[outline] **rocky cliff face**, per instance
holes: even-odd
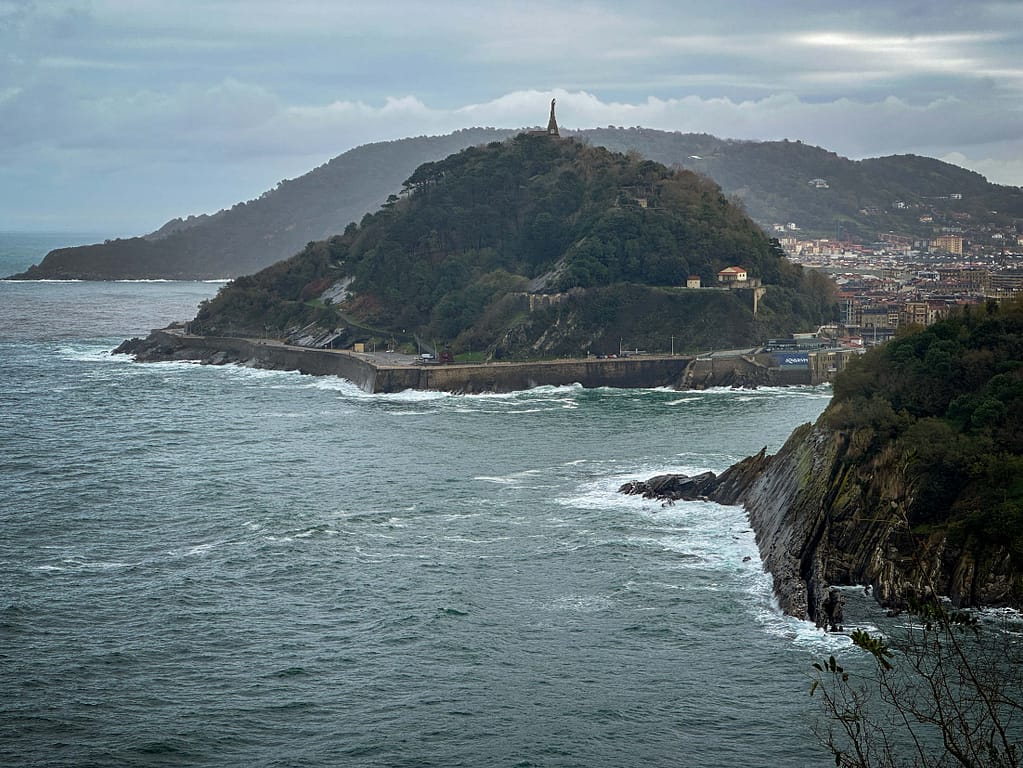
[[[743,503],[754,528],[765,568],[772,574],[776,594],[785,613],[822,624],[833,624],[836,617],[832,585],[865,585],[883,605],[899,609],[908,597],[934,590],[962,606],[1018,604],[1023,579],[1011,563],[1008,552],[1000,548],[973,550],[955,546],[944,532],[912,531],[905,516],[917,488],[907,469],[908,463],[891,448],[883,448],[868,461],[854,461],[868,437],[860,431],[847,433],[808,423],[797,429],[778,453],[769,457],[765,452],[746,458],[717,477],[663,476],[621,487],[622,492],[669,499],[704,498],[727,504]]]

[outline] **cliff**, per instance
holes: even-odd
[[[797,428],[776,455],[759,454],[741,461],[718,476],[691,478],[664,476],[621,487],[623,492],[670,499],[704,498],[727,504],[744,504],[755,532],[765,567],[772,574],[778,600],[786,613],[822,624],[841,623],[830,587],[834,585],[866,585],[882,605],[899,608],[913,595],[931,593],[948,596],[957,606],[1023,605],[1023,304],[1013,303],[955,315],[930,328],[904,335],[863,357],[835,379],[835,397],[817,423]]]
[[[660,352],[745,347],[824,322],[834,316],[833,285],[817,272],[789,263],[776,241],[772,241],[706,178],[569,140],[522,133],[509,140],[471,148],[438,162],[423,164],[404,183],[404,194],[334,237],[309,244],[301,252],[255,274],[238,278],[202,305],[191,327],[203,334],[219,336],[287,336],[300,328],[351,329],[351,340],[387,348],[425,339],[457,356],[474,353],[494,361],[618,354],[626,349]],[[759,287],[756,291],[719,289],[718,272],[740,263]],[[696,274],[705,288],[682,288]]]
[[[912,529],[905,513],[915,489],[905,461],[888,449],[857,469],[849,463],[850,435],[819,425],[806,424],[796,429],[779,452],[771,457],[763,452],[740,461],[719,476],[690,477],[669,475],[623,486],[621,492],[663,499],[708,499],[723,504],[744,504],[755,532],[765,569],[772,574],[775,592],[784,613],[824,625],[833,619],[831,588],[837,585],[867,586],[882,606],[899,609],[909,596],[933,593],[949,596],[957,606],[1019,605],[1023,579],[1007,547],[991,544],[973,548],[954,543],[947,533],[922,533]]]

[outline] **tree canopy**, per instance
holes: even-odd
[[[993,301],[980,308],[967,306],[934,326],[905,333],[853,363],[834,383],[834,399],[824,417],[831,426],[859,434],[863,450],[852,459],[865,461],[887,444],[907,461],[914,484],[908,520],[918,534],[936,531],[949,534],[953,543],[962,546],[1003,546],[1018,567],[1023,567],[1023,303],[1016,301],[1000,306]]]
[[[200,319],[207,327],[262,327],[265,312],[274,315],[274,324],[315,320],[308,303],[337,281],[350,281],[345,299],[332,306],[346,318],[391,331],[411,329],[458,344],[460,339],[496,348],[510,331],[530,325],[529,293],[561,296],[549,321],[568,330],[583,349],[604,331],[592,327],[575,334],[589,298],[612,286],[641,286],[651,291],[682,290],[688,275],[699,275],[704,285],[714,286],[718,270],[737,264],[772,288],[765,303],[764,318],[755,322],[747,310],[743,328],[722,343],[753,342],[752,337],[822,322],[831,312],[829,287],[804,275],[713,182],[690,171],[674,171],[633,154],[619,154],[573,141],[522,133],[511,140],[472,147],[442,160],[421,165],[380,209],[329,240],[310,244],[301,254],[252,276],[238,279],[201,310]],[[720,300],[741,312],[743,303],[721,292]],[[630,302],[632,312],[647,315],[641,299]],[[679,322],[692,320],[681,301]]]

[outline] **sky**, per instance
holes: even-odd
[[[481,126],[512,128],[546,125],[550,98],[558,98],[558,123],[564,128],[634,126],[752,140],[801,140],[854,159],[908,153],[933,156],[979,172],[995,183],[1023,185],[1023,0],[855,0],[582,1],[406,0],[0,0],[0,231],[91,231],[126,237],[154,230],[173,217],[212,212],[249,199],[360,144]]]

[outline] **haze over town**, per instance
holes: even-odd
[[[639,126],[741,139],[799,139],[853,158],[903,153],[930,155],[978,171],[996,183],[1023,185],[1023,67],[1023,4],[1003,2],[721,2],[649,2],[473,3],[456,1],[365,3],[262,0],[164,3],[153,0],[0,0],[0,229],[84,229],[126,236],[154,229],[170,218],[229,207],[360,144],[476,126],[523,127],[545,123],[548,100],[557,97],[562,127]]]

